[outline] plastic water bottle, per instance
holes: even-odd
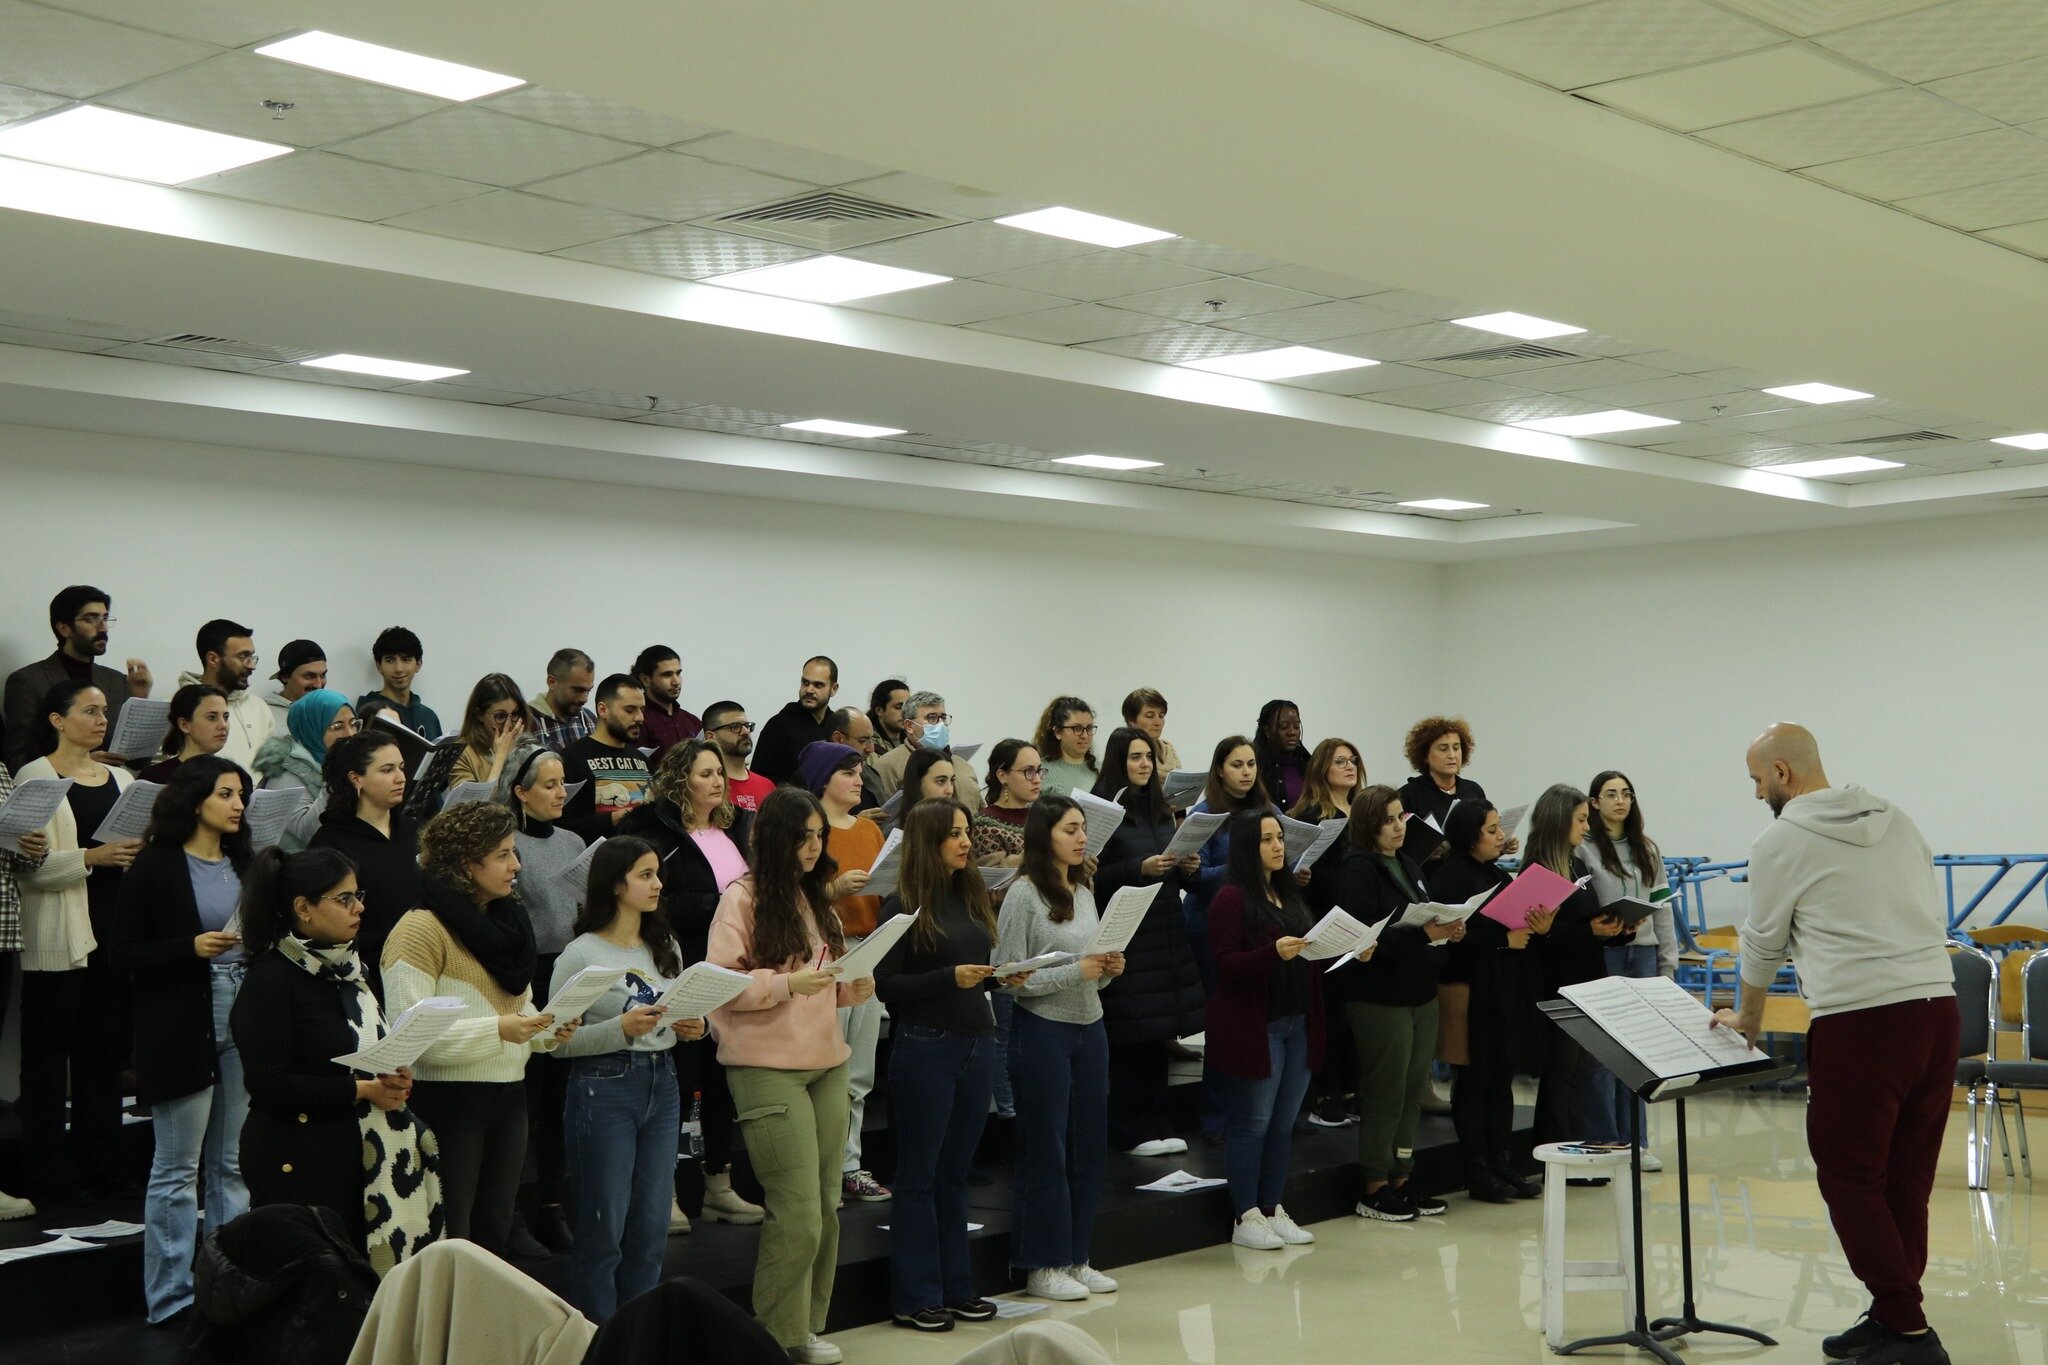
[[[701,1162],[704,1150],[702,1132],[701,1109],[701,1092],[694,1092],[681,1124],[679,1154],[682,1159]]]

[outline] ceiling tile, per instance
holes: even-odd
[[[1580,400],[1574,396],[1540,395],[1536,397],[1495,401],[1446,410],[1447,415],[1465,417],[1498,423],[1509,423],[1583,414],[1602,410],[1602,405]]]
[[[623,420],[646,415],[646,409],[631,409],[605,404],[596,404],[570,398],[546,398],[523,403],[517,406],[522,411],[542,411],[560,414],[609,420]]]
[[[1617,403],[1652,415],[1670,418],[1683,422],[1704,422],[1767,411],[1780,411],[1792,406],[1792,401],[1755,391],[1718,391],[1707,395],[1682,399],[1653,399]],[[1584,391],[1578,396],[1587,397],[1601,396],[1602,390]],[[1702,378],[1698,376],[1680,376],[1686,379]]]
[[[1230,247],[1206,243],[1186,238],[1176,238],[1127,248],[1139,254],[1219,274],[1249,275],[1278,267],[1284,263]]]
[[[315,150],[282,157],[187,183],[182,187],[290,208],[367,221],[373,221],[485,193],[488,187],[448,177],[375,165]]]
[[[666,146],[703,137],[718,131],[715,127],[615,104],[598,98],[536,86],[527,86],[481,101],[481,105],[504,113],[558,127],[651,146]]]
[[[941,284],[881,296],[846,305],[853,308],[929,322],[962,325],[1062,308],[1069,301],[1060,297],[1001,286],[986,280],[954,280]]]
[[[657,227],[653,230],[563,249],[558,254],[575,259],[677,278],[696,280],[758,267],[785,263],[817,254],[806,249],[690,225]]]
[[[157,331],[142,330],[115,324],[47,315],[0,310],[0,324],[15,328],[45,331],[80,337],[133,341],[144,341],[162,334]]]
[[[2048,258],[2048,218],[2039,221],[2017,224],[1981,233],[1986,240],[2040,257]]]
[[[549,252],[658,227],[657,221],[606,209],[548,199],[509,190],[496,191],[384,220],[387,225],[530,252]]]
[[[222,132],[303,147],[321,146],[410,120],[449,106],[447,101],[330,74],[299,65],[231,51],[103,97],[99,103]],[[296,106],[280,116],[263,107],[263,100],[284,101]]]
[[[1680,401],[1701,399],[1720,393],[1721,385],[1715,381],[1691,375],[1677,375],[1585,388],[1553,388],[1548,379],[1556,371],[1544,370],[1516,376],[1534,388],[1563,392],[1618,408],[1644,410],[1643,405],[1655,403],[1668,404]]]
[[[286,369],[275,362],[231,355],[195,351],[178,347],[138,344],[104,352],[111,356],[200,368],[248,373]]]
[[[499,406],[507,406],[531,401],[535,394],[464,386],[441,382],[427,382],[404,385],[392,391],[418,396]]]
[[[1705,140],[1783,167],[1805,167],[1988,130],[1997,126],[1989,117],[1957,107],[1922,91],[1900,89],[1862,96],[1817,107],[1731,124],[1696,134]]]
[[[1337,300],[1248,316],[1226,324],[1228,329],[1279,341],[1308,345],[1339,337],[1345,337],[1415,325],[1414,316],[1377,308],[1358,300]]]
[[[967,220],[987,219],[1009,215],[1044,206],[1042,202],[997,194],[972,187],[951,184],[901,172],[858,183],[858,191],[862,196],[930,213]]]
[[[803,419],[795,415],[742,408],[726,405],[700,405],[686,410],[691,415],[708,420],[725,421],[757,426],[779,426],[784,423]]]
[[[954,277],[982,276],[1063,258],[1091,253],[1097,248],[986,222],[970,222],[855,249],[843,253],[857,259]]]
[[[1438,372],[1397,364],[1380,364],[1373,366],[1281,381],[1290,386],[1346,396],[1367,396],[1389,390],[1420,387],[1443,382],[1444,376]]]
[[[503,186],[519,185],[625,157],[637,150],[634,144],[540,124],[477,107],[459,105],[371,135],[334,145],[331,150],[360,159]]]
[[[2048,174],[2038,174],[2005,181],[1898,200],[1896,207],[1968,232],[2036,221],[2048,216]]]
[[[1784,35],[1698,0],[1598,0],[1594,3],[1469,33],[1445,41],[1443,46],[1565,90],[1702,61],[1781,42]]]
[[[977,323],[973,329],[1020,338],[1063,345],[1096,342],[1169,328],[1173,324],[1159,317],[1087,303],[1082,303]]]
[[[517,393],[526,398],[563,395],[577,391],[578,386],[567,384],[508,376],[491,372],[470,372],[441,382],[452,386],[490,389]]]
[[[1425,410],[1445,410],[1478,404],[1528,399],[1539,396],[1531,390],[1484,380],[1462,380],[1380,392],[1372,395],[1372,401]]]
[[[1412,290],[1401,289],[1384,291],[1362,297],[1373,306],[1435,320],[1444,320],[1477,315],[1492,310],[1468,302]],[[1476,337],[1487,334],[1474,331],[1469,334]]]
[[[715,431],[731,434],[760,434],[761,424],[730,421],[701,415],[693,412],[655,414],[629,419],[640,424],[685,429]]]
[[[587,403],[626,409],[642,415],[653,412],[685,410],[700,405],[693,401],[640,393],[591,389],[574,391],[563,396]]]
[[[1955,0],[1951,3],[1821,36],[1814,41],[1879,70],[1918,83],[2048,53],[2048,7],[2037,0]]]
[[[1319,0],[1323,5],[1424,40],[1434,40],[1580,4],[1584,0]]]
[[[1239,278],[1217,277],[1208,280],[1106,300],[1109,305],[1192,323],[1212,323],[1307,306],[1328,301],[1312,295]]]
[[[1798,428],[1797,437],[1803,444],[1832,445],[1882,436],[1901,434],[1913,430],[1890,417],[1862,417],[1840,419]]]
[[[238,12],[198,0],[40,0],[46,5],[113,21],[165,35],[189,39],[228,48],[244,46],[286,31],[276,20]]]
[[[1643,358],[1655,348],[1607,334],[1588,331],[1557,339],[1560,343],[1576,353],[1588,356],[1619,358],[1626,357],[1641,365],[1649,363]],[[1669,367],[1653,365],[1650,367],[1662,370]]]
[[[1888,88],[1885,81],[1804,47],[1786,44],[1694,66],[1586,87],[1576,94],[1684,132],[1800,108]]]
[[[1196,282],[1212,277],[1209,272],[1119,250],[1104,250],[983,277],[989,283],[1083,301],[1092,301]]]
[[[737,133],[721,132],[691,144],[690,154],[768,174],[830,187],[888,174],[891,168]]]
[[[1632,384],[1669,377],[1647,367],[1623,360],[1603,359],[1567,364],[1550,365],[1529,374],[1527,385],[1549,392],[1560,393],[1624,384]]]
[[[1710,360],[1670,350],[1651,350],[1631,356],[1636,362],[1658,369],[1678,373],[1696,373],[1721,369],[1724,362],[1717,360]],[[1575,343],[1579,338],[1571,338]],[[1739,387],[1731,384],[1730,388]]]
[[[20,345],[55,350],[86,353],[109,350],[122,347],[126,344],[119,340],[101,337],[93,337],[0,324],[0,344]]]
[[[1430,322],[1347,337],[1332,338],[1322,344],[1322,348],[1384,360],[1418,360],[1480,349],[1488,345],[1483,333],[1446,322]],[[1504,344],[1508,339],[1496,338]]]
[[[1223,355],[1233,355],[1266,348],[1266,343],[1258,339],[1211,328],[1184,324],[1170,324],[1154,332],[1087,344],[1085,349],[1171,364]]]
[[[2048,141],[2010,127],[1806,169],[1806,176],[1884,202],[2036,174],[2048,173]]]
[[[532,192],[677,223],[804,193],[810,186],[669,151],[652,151],[529,186]]]
[[[1386,291],[1384,286],[1325,271],[1299,266],[1279,266],[1249,273],[1248,277],[1259,281],[1335,299],[1350,299]]]
[[[0,82],[79,99],[123,86],[193,63],[218,52],[216,47],[13,0],[0,0]]]
[[[1669,453],[1696,458],[1717,459],[1733,455],[1784,449],[1794,444],[1788,438],[1731,432],[1713,432],[1694,429],[1691,434],[1683,434],[1685,428],[1669,428],[1673,438],[1653,447]]]
[[[1974,109],[2010,125],[2048,117],[2048,57],[2036,57],[1927,83],[1926,89],[1952,102]]]
[[[64,96],[48,94],[16,86],[0,85],[0,124],[11,122],[58,107],[68,102]]]

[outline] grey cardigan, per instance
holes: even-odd
[[[1618,877],[1608,871],[1589,840],[1578,847],[1577,856],[1583,868],[1591,877],[1590,888],[1602,906],[1624,897],[1646,898],[1649,892],[1668,885],[1661,859],[1647,881],[1635,866],[1632,850],[1624,843],[1616,843],[1615,851],[1624,873]],[[1638,926],[1632,946],[1653,946],[1657,949],[1659,973],[1667,976],[1675,974],[1682,945],[1677,931],[1672,905],[1667,901]]]
[[[1010,884],[1003,899],[992,966],[1054,952],[1083,953],[1095,935],[1099,917],[1091,890],[1075,888],[1073,916],[1066,923],[1051,922],[1046,903],[1029,879],[1021,875]],[[1103,1012],[1098,996],[1105,979],[1085,980],[1081,974],[1081,964],[1077,963],[1032,972],[1019,986],[1001,988],[1017,998],[1020,1006],[1045,1019],[1084,1025],[1102,1020]]]

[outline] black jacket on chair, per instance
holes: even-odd
[[[185,852],[178,846],[151,846],[139,851],[120,884],[113,958],[133,979],[132,996],[135,1024],[134,1051],[138,1101],[145,1106],[192,1095],[213,1085],[218,1078],[210,964],[194,950],[194,938],[202,932]]]
[[[581,1365],[695,1365],[714,1361],[721,1365],[784,1365],[789,1356],[762,1325],[721,1293],[700,1280],[679,1275],[621,1305],[590,1342]]]
[[[1126,970],[1100,997],[1110,1045],[1165,1042],[1203,1029],[1205,996],[1182,918],[1178,880],[1171,872],[1163,878],[1144,875],[1141,862],[1164,851],[1177,828],[1170,814],[1160,821],[1149,820],[1139,813],[1129,811],[1102,851],[1094,889],[1099,907],[1124,886],[1162,885],[1125,952]]]
[[[254,1209],[209,1234],[199,1248],[194,1280],[196,1315],[179,1358],[180,1365],[341,1365],[351,1353],[379,1283],[360,1246],[350,1243],[341,1221],[331,1211],[283,1205]]]

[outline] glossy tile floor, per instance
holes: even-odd
[[[1250,1252],[1227,1246],[1117,1269],[1118,1295],[1047,1310],[1083,1327],[1118,1361],[1219,1365],[1397,1359],[1525,1363],[1552,1359],[1539,1332],[1539,1202],[1488,1207],[1454,1195],[1446,1217],[1393,1226],[1348,1218],[1316,1224],[1317,1244],[1284,1252]],[[1779,1338],[1776,1349],[1704,1335],[1682,1350],[1692,1361],[1821,1360],[1820,1338],[1849,1324],[1868,1303],[1830,1231],[1806,1151],[1801,1100],[1711,1096],[1691,1104],[1695,1257],[1701,1315],[1754,1327]],[[1952,1120],[1932,1206],[1927,1309],[1957,1365],[2048,1365],[2048,1163],[2037,1186],[1996,1176],[1986,1193],[1965,1189],[1961,1111]],[[1007,1325],[999,1322],[926,1337],[883,1323],[835,1335],[850,1361],[913,1365],[951,1361]],[[1677,1177],[1671,1172],[1645,1178],[1645,1232],[1651,1317],[1678,1310],[1679,1293]],[[1611,1204],[1605,1190],[1573,1190],[1570,1255],[1581,1259],[1611,1254]],[[1567,1334],[1594,1335],[1618,1329],[1619,1295],[1588,1292],[1567,1299]],[[1660,1111],[1652,1134],[1674,1169],[1672,1117]],[[1612,1350],[1577,1358],[1651,1358]]]

